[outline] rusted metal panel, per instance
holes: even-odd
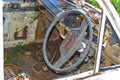
[[[35,0],[37,1],[35,3],[37,7],[40,11],[40,13],[41,11],[43,15],[44,14],[50,21],[54,21],[53,20],[55,16],[54,16],[51,14],[49,12],[41,3],[39,0]]]
[[[37,42],[42,42],[44,38],[44,36],[48,27],[50,24],[50,22],[44,14],[40,11],[38,14],[38,20],[36,32],[36,42],[39,43]]]
[[[15,41],[16,40],[23,39],[23,40],[27,38],[27,30],[28,26],[25,26],[22,31],[22,35],[19,35],[19,34],[21,30],[20,31],[16,31],[14,34]]]
[[[37,16],[37,12],[36,11],[26,12],[28,11],[24,12],[17,11],[19,12],[4,12],[4,15],[6,18],[4,22],[4,27],[3,25],[4,29],[4,35],[3,33],[4,37],[4,46],[5,48],[9,47],[13,47],[15,45],[19,42],[22,42],[24,44],[29,44],[35,42],[35,37],[37,25],[38,20],[34,18]]]

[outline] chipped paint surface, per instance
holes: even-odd
[[[14,47],[18,42],[22,42],[24,44],[29,44],[35,42],[35,36],[36,35],[37,21],[39,20],[35,19],[35,16],[37,16],[37,12],[35,11],[31,11],[27,12],[27,11],[25,12],[19,11],[17,12],[4,12],[5,19],[4,22],[4,47],[6,48],[10,47]]]

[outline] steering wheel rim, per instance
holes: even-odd
[[[48,28],[47,33],[46,31],[45,37],[43,43],[43,55],[45,62],[49,68],[51,68],[53,70],[60,72],[67,72],[72,69],[76,67],[80,64],[81,64],[84,59],[85,59],[88,54],[88,50],[89,51],[93,36],[93,32],[91,23],[87,15],[83,13],[79,10],[77,9],[73,9],[75,10],[70,10],[63,12],[59,13]],[[80,59],[79,58],[77,62],[70,66],[66,68],[61,69],[56,67],[50,63],[50,62],[47,57],[47,53],[46,48],[48,46],[46,46],[48,39],[49,36],[51,31],[54,27],[57,22],[62,18],[68,14],[70,14],[71,13],[77,13],[81,15],[85,18],[87,23],[88,23],[89,31],[90,32],[89,35],[89,39],[87,47],[85,52],[83,56],[82,54],[82,57]]]

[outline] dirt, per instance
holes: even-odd
[[[44,79],[43,79],[41,75],[41,78],[39,79],[33,75],[33,68],[36,64],[40,64],[41,66],[46,66],[44,62],[43,55],[42,54],[42,45],[44,44],[40,43],[34,43],[36,44],[27,45],[32,47],[32,48],[30,51],[29,49],[30,55],[20,56],[14,59],[13,59],[12,63],[16,65],[18,65],[23,68],[23,72],[25,72],[25,73],[30,75],[32,78],[32,80],[47,80],[48,79],[58,77],[58,75],[54,73],[49,70],[48,71],[50,72],[42,72],[43,77],[44,76],[46,75],[46,78],[45,76]],[[52,57],[54,54],[54,52],[57,52],[57,54],[59,54],[58,51],[60,51],[58,49],[60,48],[56,48],[60,45],[61,40],[50,41],[49,43],[49,52]],[[5,56],[9,55],[7,54],[12,50],[10,49],[5,49]],[[51,76],[49,76],[45,74],[51,74]],[[54,56],[57,57],[60,55],[56,55],[58,56]],[[56,59],[58,58],[54,58]],[[44,63],[44,65],[42,64]],[[15,72],[14,70],[13,72]]]
[[[42,43],[44,39],[44,36],[49,25],[50,25],[50,22],[40,11],[39,15],[37,27],[36,36],[36,43],[30,44],[26,46],[28,46],[32,47],[31,49],[27,50],[26,49],[25,56],[21,56],[17,57],[16,58],[12,60],[12,64],[18,65],[19,66],[23,68],[23,72],[24,72],[30,75],[30,77],[31,75],[33,79],[31,80],[35,80],[34,76],[32,74],[34,65],[38,64],[43,65],[42,63],[44,63],[42,47],[43,44]],[[61,43],[62,40],[60,38],[58,33],[56,29],[53,29],[52,33],[51,33],[48,45],[47,44],[48,48],[47,46],[48,49],[47,49],[51,58],[50,59],[50,60],[52,63],[55,62],[60,55],[59,54],[59,47]],[[13,48],[6,48],[8,49],[4,49],[4,60],[6,56],[7,57],[9,53]],[[43,78],[46,78],[42,80],[45,80],[51,78],[57,77],[56,76],[56,74],[50,71],[49,72],[50,75],[51,73],[51,77],[47,76]],[[45,73],[41,73],[43,74],[47,74],[49,73],[43,72]],[[51,57],[54,56],[53,58]],[[40,79],[35,79],[38,80]],[[14,70],[13,71],[14,73]]]

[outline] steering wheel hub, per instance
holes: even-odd
[[[63,51],[65,51],[66,54],[69,50],[70,52],[70,50],[76,41],[76,38],[79,36],[77,35],[73,32],[72,32],[68,33],[68,34],[64,41],[62,42],[61,46],[60,46]]]

